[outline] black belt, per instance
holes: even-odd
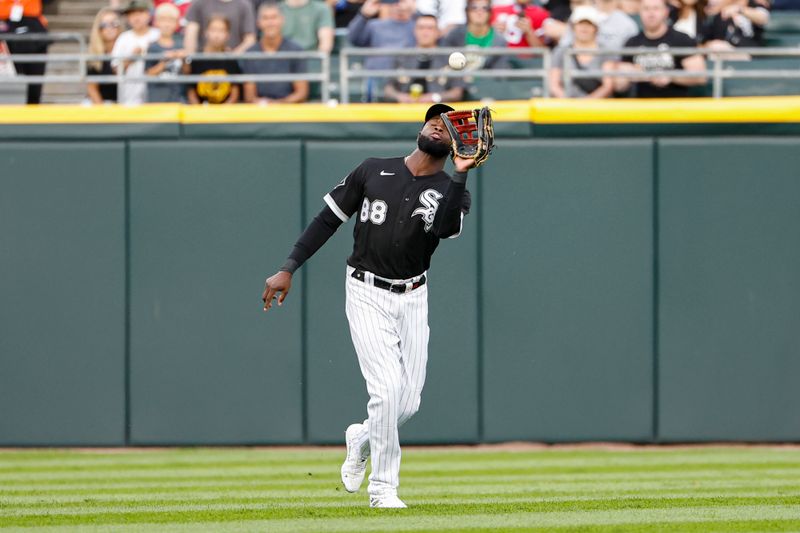
[[[394,284],[376,277],[373,277],[372,285],[379,288],[395,293],[405,293],[425,285],[426,281],[425,275],[422,275],[420,279],[409,286],[408,284]],[[366,282],[364,271],[356,269],[350,276],[362,282]]]

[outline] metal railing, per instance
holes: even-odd
[[[434,71],[437,78],[521,80],[528,79],[542,83],[542,96],[549,97],[548,73],[552,63],[552,51],[546,48],[491,48],[379,49],[343,48],[339,55],[339,97],[342,103],[349,103],[351,83],[356,80],[407,77],[429,77]],[[319,83],[321,101],[329,101],[334,83],[331,78],[331,56],[320,51],[228,54],[192,54],[191,59],[255,59],[264,61],[295,59],[318,60],[319,70],[305,73],[216,75],[212,76],[181,74],[170,76],[128,75],[121,70],[116,75],[88,75],[87,65],[94,61],[117,60],[141,61],[167,59],[163,54],[138,55],[121,58],[108,55],[88,55],[86,38],[78,33],[51,33],[47,34],[2,34],[0,40],[39,41],[55,42],[74,41],[78,42],[79,52],[68,54],[20,54],[0,57],[0,61],[59,63],[78,63],[77,72],[73,74],[47,74],[40,76],[19,75],[11,77],[0,77],[0,83],[120,83],[133,82],[150,84],[211,82],[226,81],[238,83],[304,81]],[[726,62],[735,61],[740,62],[743,55],[756,58],[765,57],[788,57],[800,59],[800,48],[750,48],[725,51],[700,48],[620,48],[616,49],[569,49],[565,51],[565,59],[580,54],[593,54],[616,58],[641,54],[669,54],[673,56],[702,55],[713,64],[702,71],[691,72],[684,70],[656,70],[644,72],[631,72],[576,69],[570,60],[564,61],[562,72],[564,87],[579,78],[625,77],[638,80],[658,77],[677,78],[700,78],[712,80],[712,97],[719,98],[723,96],[725,79],[800,79],[800,68],[776,69],[734,68],[726,67]],[[368,69],[355,60],[373,57],[432,56],[447,56],[456,50],[484,57],[502,56],[512,60],[520,57],[541,59],[541,67],[476,69],[456,71],[447,67],[437,70],[415,69]]]
[[[566,59],[580,54],[607,56],[616,60],[621,57],[632,56],[639,54],[668,54],[674,57],[700,55],[713,62],[712,68],[692,72],[680,69],[631,72],[579,69],[574,68],[572,61],[564,61],[562,72],[562,80],[565,88],[570,85],[573,79],[612,77],[624,77],[638,80],[658,77],[677,78],[693,78],[712,79],[712,97],[717,98],[723,97],[724,81],[730,79],[800,79],[800,60],[796,69],[741,69],[725,68],[725,61],[742,61],[741,57],[791,57],[800,59],[800,48],[738,48],[730,50],[715,50],[704,48],[674,48],[658,49],[643,47],[636,48],[600,49],[569,49],[565,51]]]
[[[79,56],[78,60],[80,70],[85,72],[86,68],[86,63],[85,59],[88,49],[86,38],[83,34],[75,32],[56,32],[52,33],[3,34],[0,34],[0,41],[35,42],[46,42],[50,43],[59,42],[77,42]],[[20,62],[24,62],[29,56],[34,54],[20,54],[8,57],[4,56],[0,56],[0,61],[9,60]],[[0,84],[4,83],[17,83],[26,81],[24,76],[16,76],[12,78],[5,77],[0,77]],[[49,54],[35,54],[35,56],[45,56],[52,57]],[[49,62],[40,60],[30,62]]]
[[[299,59],[319,61],[319,70],[305,73],[200,75],[182,74],[166,75],[129,75],[121,68],[115,75],[89,75],[86,66],[93,62],[116,61],[126,61],[171,60],[164,54],[143,54],[126,56],[98,55],[86,54],[86,41],[79,41],[80,53],[62,54],[18,54],[0,58],[22,63],[78,63],[78,69],[76,74],[47,74],[39,76],[21,75],[10,77],[0,77],[0,83],[106,83],[187,84],[203,82],[222,82],[226,81],[234,83],[255,82],[283,82],[306,81],[320,83],[321,98],[326,102],[330,97],[330,55],[315,51],[262,53],[258,52],[234,53],[195,53],[187,57],[193,60],[216,59],[269,61]],[[79,34],[55,34],[17,35],[1,35],[2,40],[56,40],[65,35],[83,36]]]
[[[87,47],[87,41],[83,34],[75,32],[56,32],[52,33],[26,33],[20,34],[4,33],[0,34],[0,41],[9,41],[62,42],[77,41],[80,53],[86,53]]]
[[[360,79],[410,77],[425,77],[431,75],[432,70],[404,69],[400,68],[387,70],[365,69],[360,65],[355,68],[350,64],[351,58],[415,56],[425,55],[430,57],[447,56],[456,51],[487,57],[499,56],[504,57],[533,56],[542,58],[542,68],[479,69],[453,70],[448,67],[436,71],[436,77],[453,78],[494,78],[517,79],[541,79],[545,82],[543,86],[544,96],[549,96],[546,80],[551,63],[551,51],[546,48],[468,48],[449,48],[439,47],[434,49],[426,48],[377,49],[346,48],[341,50],[339,59],[340,69],[340,100],[344,103],[349,103],[350,80]]]

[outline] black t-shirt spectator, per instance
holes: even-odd
[[[726,41],[736,47],[757,47],[763,45],[763,27],[755,24],[749,19],[743,15],[738,15],[726,20],[722,18],[720,14],[716,14],[708,20],[703,30],[702,42],[706,42],[714,40],[719,40]],[[751,0],[747,3],[749,8],[755,8],[766,9],[761,5]]]
[[[644,52],[639,54],[624,56],[621,61],[640,66],[646,72],[683,69],[683,61],[689,56],[673,55],[664,50],[671,47],[690,48],[696,47],[695,41],[684,33],[668,28],[664,35],[656,39],[650,39],[641,32],[627,41],[624,47],[642,47],[653,48],[653,52]],[[671,83],[664,87],[658,87],[648,82],[637,82],[633,84],[635,88],[635,96],[642,98],[685,97],[689,95],[689,88],[680,84]]]
[[[117,83],[98,83],[98,89],[103,101],[113,102],[117,102]],[[91,65],[87,65],[87,72],[89,76],[114,76],[115,74],[111,67],[110,60],[106,60],[101,63],[101,69],[99,70]],[[90,77],[89,79],[90,83],[92,81]]]
[[[234,75],[242,74],[238,61],[234,59],[193,59],[190,64],[190,71],[191,75],[206,75],[208,76],[229,74]],[[193,87],[198,97],[201,102],[208,102],[212,104],[218,104],[226,102],[230,96],[233,84],[229,82],[213,81],[207,82],[199,82]]]

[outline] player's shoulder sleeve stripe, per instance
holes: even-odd
[[[463,230],[463,226],[464,218],[465,215],[463,211],[460,214],[460,223],[459,230],[460,231],[446,238],[450,239],[454,239],[460,236]]]
[[[324,196],[325,202],[339,219],[346,223],[349,218],[341,209],[336,203],[329,193]]]

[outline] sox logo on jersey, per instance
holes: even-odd
[[[429,232],[433,225],[435,217],[439,204],[438,200],[439,200],[444,196],[435,189],[427,189],[421,193],[419,199],[424,207],[417,208],[412,214],[412,216],[420,215],[425,224],[424,228],[426,232]]]

